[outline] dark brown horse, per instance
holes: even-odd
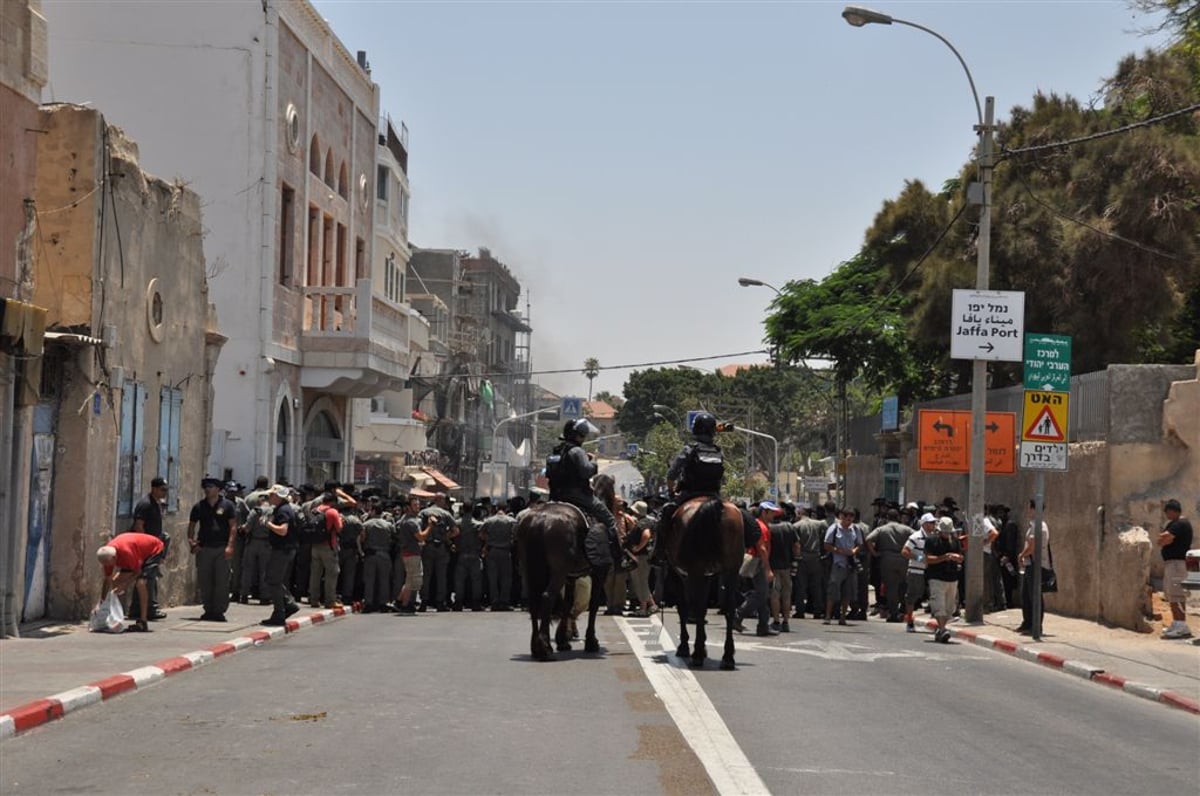
[[[719,667],[724,670],[735,669],[733,631],[739,586],[739,570],[743,560],[745,535],[742,512],[733,504],[710,497],[697,497],[682,503],[675,512],[659,546],[671,572],[682,579],[682,587],[679,591],[680,641],[676,654],[682,658],[691,656],[691,667],[702,667],[707,656],[706,645],[705,615],[708,603],[709,576],[717,575],[720,582],[720,608],[726,619],[724,653]],[[695,624],[695,645],[689,649],[688,623]]]
[[[588,522],[581,511],[571,504],[551,502],[524,513],[515,528],[521,570],[528,596],[531,625],[531,655],[536,661],[554,660],[554,652],[571,650],[568,618],[572,603],[576,580],[585,575],[591,575],[592,586],[585,640],[585,652],[598,653],[600,648],[595,632],[595,621],[603,593],[604,580],[608,567],[594,567],[572,552],[577,532]],[[554,650],[550,640],[550,619],[557,619]],[[589,530],[593,534],[604,534],[603,526]]]

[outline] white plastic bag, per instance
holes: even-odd
[[[110,591],[106,598],[97,604],[90,615],[90,629],[94,632],[123,633],[127,627],[123,608],[120,598],[115,591]]]

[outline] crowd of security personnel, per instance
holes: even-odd
[[[534,507],[539,497],[453,502],[445,495],[385,497],[331,481],[322,486],[273,484],[261,476],[248,493],[238,482],[204,478],[203,497],[190,510],[186,541],[195,562],[204,621],[223,622],[230,601],[273,606],[266,625],[282,625],[302,600],[330,609],[353,604],[365,613],[482,610],[509,611],[523,602],[514,531],[519,513]],[[877,615],[915,631],[914,611],[927,600],[942,639],[946,622],[961,611],[966,538],[956,502],[949,496],[936,505],[874,501],[874,516],[866,521],[855,508],[763,501],[746,509],[746,560],[757,559],[744,573],[745,597],[734,621],[755,618],[759,636],[791,631],[789,619],[807,616],[841,624]],[[646,616],[674,602],[661,563],[654,560],[655,541],[678,504],[694,496],[719,494],[724,472],[722,455],[713,435],[726,428],[705,412],[693,424],[693,439],[674,460],[667,478],[673,501],[651,496],[628,507],[581,445],[594,428],[585,420],[569,421],[547,464],[551,499],[573,503],[604,528],[609,544],[590,542],[585,533],[577,540],[578,552],[610,572],[603,585],[609,614],[623,614],[632,598],[635,612]],[[132,533],[154,536],[160,545],[137,553],[123,533],[97,552],[111,585],[129,576],[131,563],[141,552],[133,610],[139,618],[138,629],[165,615],[157,604],[158,566],[170,542],[162,527],[162,508],[169,486],[159,477],[134,509]],[[1022,630],[1030,627],[1030,600],[1021,598],[1020,577],[1032,550],[1032,530],[1024,535],[1006,506],[989,506],[984,543],[985,610],[999,610],[1019,604],[1026,610]]]

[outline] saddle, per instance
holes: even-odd
[[[576,505],[562,501],[550,501],[542,505],[544,509],[550,506],[556,506],[573,511],[582,521],[586,527],[590,527],[592,520]]]

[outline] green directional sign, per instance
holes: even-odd
[[[1024,339],[1024,365],[1023,380],[1025,389],[1047,391],[1068,392],[1070,388],[1071,364],[1071,340],[1070,336],[1033,333],[1028,333]]]

